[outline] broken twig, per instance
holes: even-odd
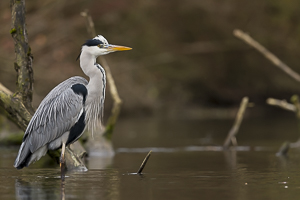
[[[298,131],[300,131],[300,105],[299,98],[296,94],[291,97],[291,101],[293,104],[288,103],[286,100],[281,100],[270,98],[267,99],[267,103],[270,105],[276,106],[286,110],[294,112],[296,115],[296,116],[298,123]],[[276,154],[278,156],[286,156],[290,148],[299,148],[300,146],[300,137],[297,142],[292,143],[288,142],[284,142]]]
[[[267,104],[274,106],[276,106],[289,111],[296,112],[296,107],[292,104],[289,103],[285,100],[280,100],[272,98],[269,98],[266,100]]]
[[[248,105],[249,99],[248,97],[244,97],[241,102],[240,107],[239,109],[234,123],[233,126],[229,132],[227,138],[225,140],[224,145],[223,143],[224,148],[229,148],[227,147],[231,144],[229,143],[232,142],[232,144],[236,146],[237,144],[236,139],[235,137],[238,132],[240,125],[243,119],[244,113]]]
[[[151,155],[152,150],[150,150],[150,151],[145,158],[142,163],[138,171],[137,170],[137,174],[141,174],[148,160]]]
[[[277,57],[263,46],[246,33],[238,29],[235,29],[233,32],[234,36],[235,36],[254,48],[258,51],[263,55],[276,66],[287,74],[295,80],[299,82],[300,82],[300,75],[296,72],[294,71]]]

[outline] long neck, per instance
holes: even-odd
[[[86,121],[89,129],[92,133],[97,130],[101,130],[102,128],[103,113],[105,96],[106,81],[106,77],[104,69],[98,64],[96,64],[96,57],[88,52],[82,51],[80,58],[80,65],[83,71],[89,78],[89,82],[87,86],[88,94],[86,100],[85,106],[86,112]]]
[[[96,57],[88,52],[82,51],[80,58],[80,65],[83,71],[90,79],[87,87],[88,91],[88,96],[92,98],[98,97],[104,95],[105,86],[106,82],[105,72],[103,68],[98,64],[96,64]]]

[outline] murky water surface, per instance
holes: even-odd
[[[165,200],[170,199],[236,199],[240,200],[247,199],[298,199],[300,195],[300,151],[295,149],[290,150],[288,158],[276,157],[275,153],[285,140],[295,141],[298,137],[296,121],[292,118],[287,120],[247,120],[243,123],[237,138],[239,146],[236,150],[222,151],[220,147],[224,140],[232,124],[232,121],[216,120],[201,121],[191,120],[132,120],[120,121],[113,139],[116,154],[113,158],[92,157],[87,161],[88,172],[67,174],[66,180],[62,183],[59,176],[60,172],[58,167],[41,168],[36,164],[22,170],[16,170],[12,167],[18,148],[1,147],[0,172],[0,199],[90,199],[126,200],[141,199]],[[142,175],[132,174],[137,171],[142,161],[150,149],[154,150],[144,170]]]

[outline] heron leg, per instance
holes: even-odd
[[[65,150],[66,146],[64,142],[62,144],[62,148],[60,160],[61,175],[61,179],[64,180],[65,178],[65,157],[64,153],[65,155]]]
[[[65,143],[62,143],[62,147],[60,160],[60,164],[64,164],[65,162],[65,156],[64,153],[65,155],[65,150],[66,146]]]

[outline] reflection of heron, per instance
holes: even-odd
[[[58,191],[59,191],[58,183],[56,186],[55,184],[59,182],[55,178],[47,179],[43,178],[35,179],[31,179],[30,177],[26,177],[24,181],[24,179],[16,179],[15,182],[15,199],[20,200],[26,200],[37,199],[41,200],[42,199],[59,199],[61,198],[59,197],[64,195],[64,185],[61,185],[61,196]],[[51,185],[50,187],[49,185],[49,181]]]
[[[83,45],[79,56],[80,60],[80,65],[84,73],[90,78],[89,82],[85,79],[81,77],[72,77],[61,83],[50,92],[41,103],[29,123],[24,135],[22,143],[14,165],[18,170],[28,166],[33,162],[38,160],[45,155],[48,150],[55,150],[62,147],[60,163],[65,163],[64,153],[67,146],[78,140],[87,126],[92,132],[101,127],[102,125],[103,110],[105,95],[105,91],[106,81],[105,72],[101,65],[96,63],[96,57],[117,51],[130,50],[131,48],[122,46],[110,45],[103,36],[99,35],[94,38],[86,41]]]

